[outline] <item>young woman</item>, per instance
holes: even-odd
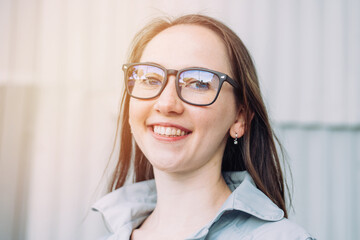
[[[156,20],[145,27],[135,36],[128,63],[123,65],[126,89],[123,97],[119,119],[121,130],[121,142],[119,160],[113,176],[109,194],[94,205],[94,209],[102,213],[110,232],[108,239],[157,239],[275,239],[298,240],[313,239],[305,230],[288,220],[284,196],[284,183],[273,133],[261,95],[255,69],[247,50],[236,34],[222,23],[210,17],[199,15],[187,15],[173,20]],[[135,183],[125,186],[125,181],[132,175]]]

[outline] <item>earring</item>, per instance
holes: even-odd
[[[237,138],[238,136],[236,132],[235,134],[234,145],[237,145],[238,143],[237,139],[239,138]]]

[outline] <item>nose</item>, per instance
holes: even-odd
[[[156,100],[156,102],[154,106],[156,110],[157,111],[165,115],[174,114],[179,114],[183,113],[184,109],[184,106],[182,101],[178,96],[176,89],[175,82],[175,76],[172,75],[168,77],[168,81],[167,84],[160,95]]]

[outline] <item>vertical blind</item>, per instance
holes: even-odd
[[[176,16],[188,13],[200,13],[215,17],[226,23],[241,37],[253,56],[258,72],[264,97],[277,133],[286,149],[293,176],[293,210],[289,217],[302,225],[319,239],[359,239],[360,161],[360,2],[356,0],[276,0],[272,1],[262,0],[196,0],[174,1],[156,0],[116,1],[54,0],[50,1],[28,0],[1,0],[0,5],[0,205],[0,239],[95,239],[105,231],[99,215],[89,212],[92,203],[102,194],[107,177],[104,173],[113,146],[122,82],[121,64],[125,61],[128,47],[134,34],[152,18],[165,15]]]

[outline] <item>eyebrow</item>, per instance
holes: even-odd
[[[146,62],[142,62],[144,63],[148,63],[158,65],[164,67],[160,64],[155,62],[148,61]],[[140,63],[141,63],[141,62],[140,61]]]
[[[178,71],[179,70],[190,68],[202,68],[207,69],[211,70],[210,69],[205,67],[199,66],[189,66],[187,67],[186,67],[178,69],[173,69]],[[162,67],[166,69],[169,69],[160,64],[155,62],[147,61],[145,62],[141,62],[144,63],[148,63],[157,65]]]

